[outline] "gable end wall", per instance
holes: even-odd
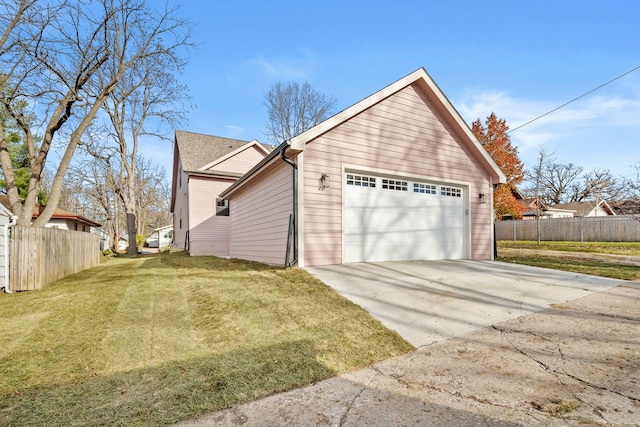
[[[415,86],[411,85],[352,118],[307,144],[304,154],[304,167],[301,182],[304,188],[304,266],[338,264],[342,262],[342,239],[343,235],[342,214],[342,175],[343,165],[357,165],[368,170],[388,170],[397,171],[398,175],[407,174],[438,178],[445,182],[463,182],[469,186],[470,231],[471,259],[492,259],[492,216],[490,199],[491,189],[488,175],[474,158],[473,152],[462,142],[444,118],[444,114],[435,108],[436,104]],[[330,187],[320,191],[318,187],[318,179],[324,172],[330,175]],[[478,193],[486,193],[489,203],[479,204]]]
[[[254,146],[252,146],[221,162],[209,169],[210,170],[214,170],[232,172],[245,173],[253,167],[265,157],[265,153]]]

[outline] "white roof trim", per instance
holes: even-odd
[[[303,151],[307,143],[388,97],[417,81],[422,80],[436,97],[468,139],[490,168],[494,172],[497,183],[505,183],[508,179],[475,136],[460,115],[423,67],[412,73],[384,88],[301,134],[290,140],[289,144],[293,150]]]
[[[167,229],[172,229],[173,227],[173,225],[166,225],[168,226],[158,227],[160,228],[155,228],[154,231],[159,231]]]
[[[569,213],[577,213],[577,211],[576,210],[564,209],[560,209],[547,207],[546,211],[550,212]]]
[[[11,218],[15,216],[11,210],[7,208],[2,204],[0,202],[0,214],[1,216],[5,216],[9,218]]]
[[[269,154],[269,150],[266,149],[259,141],[254,139],[254,140],[221,157],[202,167],[197,170],[200,171],[205,171],[215,166],[236,155],[241,152],[246,150],[252,147],[256,147],[266,155]]]

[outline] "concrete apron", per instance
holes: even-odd
[[[350,300],[365,309],[388,328],[397,332],[406,340],[417,348],[458,336],[507,320],[546,309],[553,304],[558,304],[620,285],[623,281],[580,274],[491,261],[424,261],[361,263],[308,268],[309,272]]]

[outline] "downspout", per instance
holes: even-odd
[[[13,215],[9,224],[4,225],[4,246],[5,244],[4,259],[5,272],[4,279],[4,289],[5,293],[11,294],[14,292],[9,289],[9,274],[10,270],[9,261],[9,244],[10,246],[9,232],[10,228],[16,225],[18,217]]]
[[[287,267],[297,264],[298,258],[298,240],[297,217],[298,199],[297,195],[298,191],[298,183],[297,164],[288,159],[285,154],[286,146],[284,146],[280,151],[280,155],[283,161],[292,166],[293,195],[293,211],[292,215],[293,235],[293,259],[287,262],[289,254],[286,254],[285,263]]]

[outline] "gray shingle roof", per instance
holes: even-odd
[[[577,211],[576,216],[587,216],[597,205],[601,205],[604,210],[609,212],[610,216],[614,214],[613,211],[605,200],[601,200],[598,202],[594,201],[574,202],[569,203],[565,204],[558,204],[552,207],[556,208],[568,210],[573,210]]]
[[[202,167],[250,142],[250,141],[239,140],[207,135],[184,131],[175,131],[175,137],[184,171],[195,171]]]

